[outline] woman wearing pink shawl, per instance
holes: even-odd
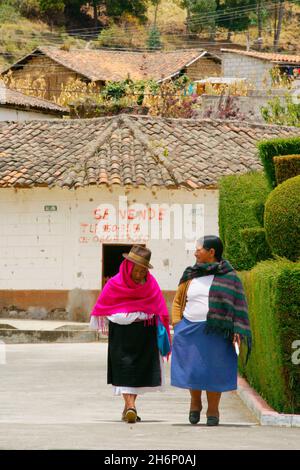
[[[158,284],[154,277],[147,270],[152,267],[150,263],[151,251],[147,248],[135,245],[128,254],[123,254],[125,260],[121,263],[119,273],[110,279],[104,287],[91,313],[90,327],[105,331],[108,318],[108,366],[107,383],[113,385],[115,395],[123,395],[125,404],[121,419],[129,423],[133,423],[141,420],[137,415],[135,403],[137,395],[150,391],[163,390],[164,382],[163,362],[158,348],[157,337],[157,326],[159,322],[166,328],[170,341],[169,316],[165,301]]]

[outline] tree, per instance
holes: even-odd
[[[215,27],[215,15],[217,5],[215,0],[183,0],[181,3],[182,7],[186,8],[187,12],[187,32],[197,33],[201,32],[205,29],[207,30],[214,31]]]
[[[93,8],[93,12],[94,20],[95,27],[97,27],[98,23],[98,5],[99,7],[102,3],[102,1],[100,0],[93,0],[90,2]]]
[[[150,30],[149,33],[147,41],[147,46],[151,49],[160,49],[162,46],[160,38],[160,33],[157,27],[157,19],[158,9],[161,2],[161,0],[151,0],[152,6],[153,4],[155,8],[154,13],[154,18],[153,25]]]
[[[154,24],[153,27],[150,29],[149,34],[147,41],[147,45],[149,49],[161,49],[162,45],[160,38],[160,33],[156,26]]]
[[[142,21],[146,21],[147,4],[147,0],[105,0],[99,2],[106,6],[106,12],[108,16],[116,18],[120,18],[123,13],[128,13],[138,18]]]
[[[230,40],[232,32],[237,31],[244,31],[250,26],[251,22],[251,10],[247,10],[247,6],[249,8],[256,6],[256,0],[225,0],[222,4],[218,0],[217,7],[217,11],[218,15],[216,19],[216,24],[220,27],[226,28],[228,31],[228,40]]]
[[[284,6],[284,0],[277,0],[275,4],[274,17],[274,37],[273,46],[275,51],[277,51],[278,50],[279,42],[282,26],[282,22],[284,14],[285,7]]]
[[[0,2],[0,24],[2,23],[17,22],[19,18],[19,13],[15,8],[12,2],[8,0],[7,0]]]
[[[54,19],[58,14],[63,13],[63,12],[65,8],[65,4],[64,0],[39,0],[41,12],[45,14],[50,24],[52,30],[54,22]]]
[[[158,9],[161,2],[161,0],[151,0],[151,2],[155,7],[154,18],[154,22],[153,23],[155,29],[157,25],[157,19]]]
[[[69,10],[73,10],[74,7],[77,11],[83,5],[87,4],[91,6],[93,10],[93,14],[95,25],[96,27],[98,24],[98,18],[99,8],[102,7],[105,9],[105,14],[115,20],[119,19],[125,12],[133,16],[138,18],[142,21],[146,21],[147,0],[61,0],[65,2]]]
[[[258,38],[260,38],[262,37],[263,23],[262,8],[263,0],[257,0],[257,18],[258,34]]]

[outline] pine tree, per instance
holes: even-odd
[[[154,26],[150,29],[149,34],[147,41],[147,47],[154,50],[161,49],[162,47],[162,45],[160,37],[160,33],[156,26]]]

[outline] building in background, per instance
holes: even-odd
[[[4,82],[0,80],[0,121],[14,121],[37,120],[47,120],[58,119],[63,117],[69,115],[69,110],[54,103],[43,99],[30,96],[8,88],[4,84]]]
[[[295,135],[299,130],[291,127],[265,126],[246,123],[207,120],[151,118],[147,116],[119,116],[82,120],[38,121],[19,123],[3,123],[0,127],[0,247],[1,266],[0,289],[0,309],[13,305],[17,308],[25,310],[31,307],[41,307],[50,311],[58,308],[67,309],[76,295],[76,306],[88,314],[105,281],[117,272],[123,253],[130,250],[133,243],[146,244],[152,251],[153,272],[159,282],[169,306],[183,271],[187,265],[193,264],[195,241],[201,234],[218,234],[218,179],[225,175],[240,174],[262,168],[257,153],[256,142],[262,138]],[[191,218],[194,222],[190,228],[196,233],[187,231]]]
[[[39,47],[3,71],[2,76],[11,71],[13,79],[25,78],[29,76],[34,79],[43,77],[46,83],[46,89],[45,98],[51,100],[60,95],[62,86],[66,85],[69,79],[78,79],[86,83],[95,82],[101,90],[107,81],[120,81],[129,77],[134,80],[151,79],[161,82],[175,78],[185,73],[193,80],[204,78],[213,75],[221,75],[221,61],[220,57],[205,50],[198,50],[192,49],[183,51],[157,52],[135,52],[104,50],[72,49],[66,50],[50,47]]]
[[[272,72],[276,67],[279,68],[281,74],[291,78],[297,78],[300,74],[300,55],[294,55],[274,53],[266,53],[254,51],[247,51],[228,49],[221,49],[222,57],[222,76],[227,77],[244,78],[258,90],[267,89],[271,87],[272,83]]]

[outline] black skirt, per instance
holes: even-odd
[[[145,325],[144,321],[138,322],[134,322],[128,325],[120,325],[109,321],[108,356],[107,383],[116,386],[141,387],[155,387],[161,385],[161,374],[159,354],[157,343],[156,325]]]

